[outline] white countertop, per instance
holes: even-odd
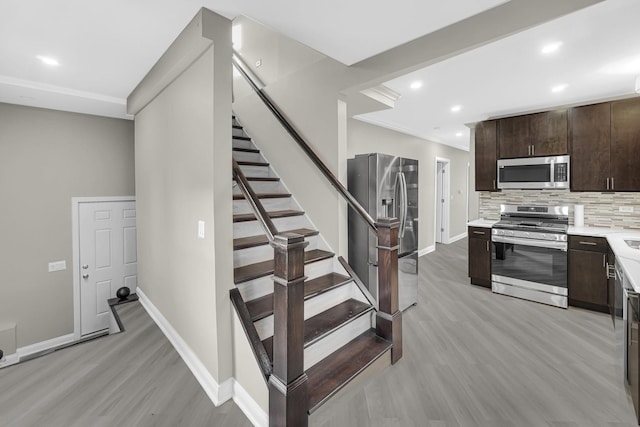
[[[477,227],[490,228],[498,221],[494,220],[488,220],[481,218],[467,222],[467,226]]]
[[[567,234],[600,237],[606,238],[609,245],[613,251],[616,257],[616,261],[619,263],[630,283],[636,292],[640,292],[640,250],[630,248],[625,242],[625,240],[640,240],[640,231],[636,231],[621,229],[590,227],[576,227],[570,226]]]

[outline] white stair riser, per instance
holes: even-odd
[[[239,165],[242,171],[246,177],[277,177],[272,171],[270,167],[266,166],[261,166]]]
[[[245,302],[255,299],[273,292],[273,280],[271,276],[266,276],[236,285],[239,290],[242,297]],[[333,259],[326,259],[305,265],[305,274],[308,281],[324,275],[328,274],[332,272],[334,263]]]
[[[261,203],[267,212],[282,210],[287,210],[291,209],[296,210],[300,209],[291,197],[284,197],[282,198],[268,198],[260,199]],[[252,213],[254,212],[250,204],[244,199],[233,201],[233,214],[239,214]]]
[[[256,148],[252,141],[240,139],[233,139],[232,142],[232,148],[247,148],[254,149]]]
[[[273,293],[273,276],[269,275],[238,284],[235,285],[239,290],[242,297],[245,302]]]
[[[363,333],[372,328],[373,323],[374,311],[369,311],[329,334],[311,345],[304,350],[304,370],[308,369],[332,353],[336,351]]]
[[[304,310],[304,318],[308,319],[341,303],[353,297],[354,293],[359,291],[354,283],[351,283],[323,293],[315,297],[305,301]],[[263,340],[273,335],[273,315],[271,315],[254,323],[261,340]]]
[[[268,260],[273,259],[274,255],[273,248],[269,245],[263,245],[244,249],[234,250],[234,267],[239,267]],[[311,236],[305,240],[309,242],[309,244],[304,250],[309,250],[316,249],[317,243],[317,236]]]
[[[260,153],[247,152],[241,151],[233,151],[232,154],[233,159],[239,162],[241,161],[260,162],[266,162],[265,160]]]
[[[282,184],[278,181],[249,181],[249,184],[255,193],[282,193],[287,194],[288,192]],[[237,185],[233,185],[233,194],[240,194],[242,193],[240,189]]]

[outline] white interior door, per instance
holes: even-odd
[[[450,162],[448,159],[436,159],[436,181],[435,220],[435,242],[449,244],[449,221],[450,193],[449,189],[450,183],[449,170]]]
[[[114,202],[89,202],[79,203],[79,250],[80,300],[80,325],[81,335],[86,335],[109,328],[111,313],[107,299],[114,298],[118,289],[124,286],[130,287],[131,293],[136,292],[137,280],[136,210],[134,201],[116,201]]]
[[[443,237],[444,226],[443,222],[444,218],[444,202],[443,175],[445,171],[443,162],[437,162],[436,185],[436,231],[435,240],[438,244],[443,242]]]

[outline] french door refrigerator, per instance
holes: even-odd
[[[375,220],[382,217],[396,217],[400,222],[399,231],[398,268],[399,306],[401,311],[417,303],[418,269],[418,161],[379,153],[357,155],[348,161],[348,190]],[[377,301],[378,295],[377,254],[377,237],[362,218],[350,208],[348,214],[348,247],[349,263]]]

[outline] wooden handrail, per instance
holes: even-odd
[[[297,130],[292,126],[285,116],[275,105],[261,87],[256,84],[251,77],[246,66],[238,54],[234,52],[232,60],[233,64],[280,123],[315,165],[320,170],[330,183],[346,201],[371,228],[375,232],[377,228],[374,220],[355,198],[335,176],[307,143]]]
[[[274,237],[278,232],[278,231],[263,205],[249,184],[244,174],[235,160],[233,160],[232,169],[235,180],[247,201],[250,205],[256,218],[263,228],[270,243],[274,241]]]
[[[230,297],[241,324],[249,340],[250,345],[258,363],[264,379],[267,383],[272,373],[272,366],[267,352],[261,340],[238,288],[232,288],[230,291]]]

